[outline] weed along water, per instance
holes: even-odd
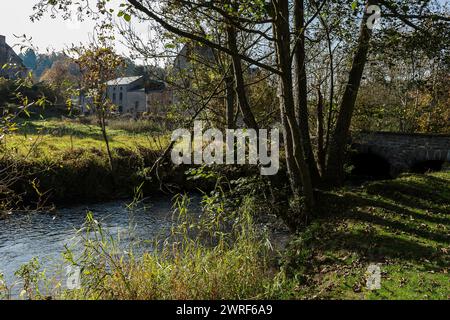
[[[125,251],[133,247],[133,250],[146,251],[151,250],[154,238],[158,236],[162,236],[169,230],[173,220],[172,198],[168,196],[159,197],[148,200],[144,204],[140,204],[131,209],[127,206],[126,201],[117,201],[91,205],[81,205],[56,210],[55,212],[47,212],[28,214],[12,214],[0,220],[0,274],[3,273],[4,280],[8,285],[18,280],[15,274],[23,265],[29,263],[34,258],[38,258],[41,271],[45,270],[47,279],[64,274],[65,266],[62,255],[66,246],[76,252],[82,247],[81,230],[85,221],[87,212],[92,212],[94,219],[100,223],[104,231],[118,242],[121,250]],[[199,198],[194,195],[191,200],[191,211],[199,210]],[[16,288],[12,289],[13,294],[17,294],[17,290],[21,290],[23,284],[17,284]],[[64,286],[65,281],[61,281]]]

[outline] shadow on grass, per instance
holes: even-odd
[[[326,192],[318,194],[318,202],[322,204],[318,219],[323,226],[315,237],[320,243],[320,250],[335,253],[344,249],[358,254],[362,260],[397,259],[408,261],[420,261],[429,260],[441,267],[446,267],[450,263],[448,254],[440,248],[447,248],[450,244],[450,236],[446,228],[450,225],[450,212],[446,211],[449,203],[447,199],[450,189],[450,184],[447,180],[434,176],[417,175],[390,181],[375,182],[358,191]],[[427,261],[427,265],[431,267],[432,263]]]
[[[398,259],[408,261],[420,261],[424,259],[430,259],[439,257],[439,253],[435,248],[421,244],[415,241],[408,240],[389,235],[373,234],[362,232],[355,233],[339,232],[333,233],[333,241],[326,241],[326,250],[335,251],[345,249],[351,252],[355,252],[368,261],[378,261],[386,259]],[[438,264],[444,264],[443,260]]]
[[[423,175],[419,177],[421,179],[407,180],[402,179],[390,181],[387,184],[382,182],[370,184],[366,189],[369,194],[382,196],[405,206],[413,206],[416,208],[431,211],[438,214],[450,214],[450,212],[442,212],[439,205],[450,205],[450,182],[441,178],[429,175]],[[405,179],[409,178],[405,175]]]
[[[365,212],[360,211],[351,216],[356,220],[373,224],[376,224],[380,226],[386,227],[397,232],[402,232],[429,240],[434,241],[446,243],[450,244],[450,237],[444,234],[426,230],[416,228],[410,225],[401,222],[397,220],[392,220]],[[426,228],[426,224],[421,227]]]
[[[450,181],[438,177],[427,175],[418,176],[414,175],[415,181],[408,181],[400,179],[376,182],[368,185],[364,188],[366,192],[343,192],[339,193],[327,192],[319,194],[319,203],[324,203],[321,214],[339,214],[352,208],[356,207],[369,206],[383,209],[401,215],[406,215],[415,219],[422,220],[433,223],[450,224]]]
[[[98,127],[88,126],[84,129],[78,127],[61,125],[62,126],[47,126],[39,123],[29,122],[20,130],[20,133],[24,135],[27,134],[47,134],[55,137],[59,137],[70,136],[82,138],[90,138],[96,140],[103,141],[103,137]],[[109,133],[108,138],[111,142],[113,139]]]

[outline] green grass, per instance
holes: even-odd
[[[296,276],[299,281],[297,291],[290,295],[297,298],[339,299],[450,299],[450,278],[448,274],[450,263],[450,172],[443,172],[426,175],[405,175],[395,180],[376,182],[356,190],[343,190],[322,195],[328,206],[319,219],[292,242],[289,252],[285,257],[288,272]],[[380,264],[382,273],[381,290],[370,291],[366,288],[367,268],[372,263]]]
[[[7,151],[11,151],[21,156],[31,155],[35,158],[41,158],[45,157],[49,158],[57,156],[65,152],[80,149],[96,149],[105,151],[105,144],[99,127],[92,122],[84,124],[73,120],[48,119],[48,120],[27,121],[20,124],[19,130],[4,139],[3,144]],[[162,135],[160,131],[153,130],[150,124],[128,120],[119,121],[113,120],[110,127],[107,128],[108,137],[111,148],[122,148],[134,150],[141,148],[161,150],[168,144],[168,136]]]
[[[92,117],[88,121],[65,119],[56,119],[23,121],[18,125],[19,129],[2,140],[0,146],[0,165],[12,166],[18,170],[18,182],[14,184],[14,193],[22,195],[22,201],[18,206],[27,206],[31,203],[44,201],[49,204],[54,203],[63,203],[79,201],[97,201],[132,195],[133,190],[142,183],[143,179],[140,174],[145,167],[150,167],[167,145],[170,137],[157,130],[151,130],[152,122],[145,120],[112,120],[107,130],[115,168],[114,174],[110,169],[106,148],[100,129]],[[159,190],[155,183],[148,181],[145,188]]]

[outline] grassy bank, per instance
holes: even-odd
[[[0,146],[2,154],[0,158],[0,167],[14,168],[19,178],[11,187],[16,193],[21,195],[25,203],[33,203],[45,201],[59,203],[106,200],[123,196],[128,197],[133,196],[133,190],[142,183],[143,179],[140,174],[145,167],[150,167],[163,149],[167,146],[169,138],[151,121],[111,120],[108,127],[108,138],[112,151],[115,173],[111,172],[105,145],[100,129],[95,123],[94,117],[83,120],[59,119],[24,121],[18,125],[18,130],[4,138]],[[148,188],[155,187],[149,183]]]
[[[342,190],[324,195],[328,208],[318,220],[292,242],[288,253],[285,257],[288,272],[300,280],[297,291],[291,295],[300,298],[336,299],[450,299],[450,278],[448,271],[450,264],[450,172],[442,172],[426,175],[405,175],[395,180],[376,182],[356,190]],[[367,268],[369,264],[378,264],[381,268],[381,290],[371,291],[366,289]]]
[[[84,149],[89,150],[93,149],[105,151],[105,144],[99,126],[95,124],[95,119],[89,118],[84,121],[53,119],[44,120],[26,121],[19,124],[18,129],[15,133],[4,138],[2,142],[5,151],[13,152],[21,156],[27,156],[32,159],[47,158],[57,157],[64,153],[75,150]],[[110,120],[107,127],[108,138],[111,148],[119,149],[126,149],[134,151],[143,148],[151,150],[155,149],[159,150],[167,146],[169,139],[168,135],[163,135],[162,129],[152,122],[148,121],[120,120]]]
[[[132,197],[135,189],[144,182],[143,190],[146,194],[160,191],[161,187],[160,181],[170,185],[170,189],[164,191],[175,192],[200,188],[207,190],[213,188],[216,183],[212,177],[187,182],[184,172],[187,168],[183,166],[174,167],[168,162],[158,169],[158,179],[146,179],[145,170],[151,167],[169,144],[168,123],[141,119],[137,121],[119,118],[109,119],[107,125],[108,138],[112,152],[114,172],[111,172],[105,143],[95,117],[84,117],[86,118],[68,119],[29,120],[19,123],[18,130],[2,139],[0,146],[0,168],[13,168],[20,178],[11,187],[15,194],[19,194],[26,204],[41,202],[61,204],[109,200],[121,197]],[[246,172],[249,167],[239,166],[238,170],[230,170],[226,173],[231,178],[252,174],[252,171]]]

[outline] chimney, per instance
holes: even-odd
[[[0,47],[3,47],[6,43],[6,37],[4,35],[0,35]]]

